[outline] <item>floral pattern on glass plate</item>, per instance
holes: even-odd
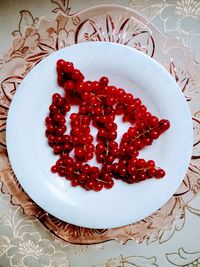
[[[19,34],[15,35],[12,46],[1,62],[0,111],[0,179],[2,183],[1,192],[11,194],[11,203],[21,206],[25,214],[37,217],[50,231],[62,239],[71,243],[82,244],[93,244],[115,239],[123,244],[130,239],[140,242],[146,241],[148,243],[158,240],[161,243],[170,239],[176,230],[181,230],[184,225],[186,209],[190,210],[188,203],[200,192],[200,112],[199,108],[200,98],[200,76],[199,78],[200,67],[193,59],[189,51],[173,40],[163,35],[147,20],[133,10],[125,7],[113,5],[102,5],[87,9],[73,15],[67,15],[61,12],[57,14],[55,19],[49,19],[42,17],[31,26],[26,27],[24,31]],[[39,62],[44,58],[53,52],[61,48],[74,44],[88,41],[105,41],[114,42],[133,47],[152,57],[165,67],[171,74],[179,85],[187,100],[193,117],[194,127],[194,147],[192,159],[186,176],[179,189],[167,203],[155,213],[141,221],[127,226],[113,229],[91,229],[75,226],[62,221],[50,215],[35,204],[23,190],[20,185],[11,168],[7,154],[5,137],[6,123],[7,115],[12,98],[19,84],[30,70]]]

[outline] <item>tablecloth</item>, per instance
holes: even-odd
[[[161,238],[157,241],[148,243],[145,241],[139,244],[134,241],[129,241],[123,245],[115,241],[111,241],[96,245],[72,245],[57,238],[46,229],[37,219],[25,216],[20,208],[10,204],[10,196],[0,193],[0,267],[19,266],[38,267],[42,266],[75,267],[99,267],[158,266],[162,267],[175,266],[200,266],[200,195],[191,201],[182,222],[170,231],[165,232]],[[21,33],[26,25],[36,23],[39,17],[43,16],[53,18],[58,10],[61,9],[66,13],[72,14],[82,9],[98,4],[112,3],[128,6],[138,11],[151,21],[160,31],[175,38],[186,47],[191,50],[196,61],[200,63],[200,1],[196,0],[121,0],[113,1],[87,0],[83,1],[79,0],[14,0],[0,0],[0,63],[4,53],[11,47],[13,37]]]

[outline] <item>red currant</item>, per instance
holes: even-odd
[[[125,182],[130,184],[139,182],[154,177],[159,179],[165,176],[165,171],[161,168],[156,169],[154,160],[150,160],[138,159],[139,150],[152,144],[153,140],[157,139],[164,131],[170,128],[170,122],[164,119],[160,120],[155,116],[148,112],[146,106],[142,104],[141,100],[126,92],[121,88],[118,89],[114,86],[108,86],[109,80],[106,76],[101,77],[98,81],[84,81],[84,77],[80,70],[74,68],[73,63],[59,59],[56,64],[58,84],[65,90],[64,97],[55,92],[52,97],[52,102],[49,108],[49,115],[45,118],[46,129],[45,133],[48,139],[48,143],[59,157],[55,165],[51,167],[51,171],[71,181],[71,186],[80,186],[88,190],[100,191],[104,187],[108,189],[113,187],[114,183],[113,179],[120,179]],[[116,115],[122,115],[122,121],[131,123],[134,127],[130,127],[127,132],[123,134],[120,145],[114,141],[117,137],[117,131],[118,125],[114,122]],[[74,104],[79,105],[79,112],[70,114],[70,122],[71,128],[70,135],[65,133],[67,129],[66,124],[66,115]],[[90,133],[90,123],[98,130],[97,139],[98,143],[94,149],[93,141],[93,137]],[[95,166],[92,167],[87,164],[82,164],[93,158],[94,152],[96,156],[97,162],[103,164],[101,169]],[[75,160],[68,154],[74,149]],[[116,158],[119,162],[113,163]]]
[[[72,63],[70,62],[64,62],[63,64],[63,68],[64,72],[69,73],[73,72],[74,68]]]
[[[170,128],[170,122],[167,120],[162,119],[162,121],[161,119],[159,125],[160,123],[160,128],[163,132],[164,131]]]
[[[101,77],[99,81],[101,85],[106,86],[108,85],[109,81],[110,80],[106,77],[104,76],[102,77]]]
[[[69,80],[67,80],[64,85],[64,89],[66,90],[73,91],[75,88],[75,83],[73,81]]]
[[[158,169],[157,171],[156,169],[155,176],[158,180],[159,179],[164,177],[165,175],[165,171],[162,169]]]
[[[51,167],[52,174],[53,173],[59,172],[58,171],[58,167],[55,165]]]
[[[113,187],[114,183],[113,179],[110,179],[110,180],[104,183],[104,187],[107,189],[111,189]]]

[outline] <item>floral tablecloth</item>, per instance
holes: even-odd
[[[138,245],[135,241],[129,241],[124,245],[112,241],[96,245],[72,245],[60,240],[50,233],[37,219],[25,216],[19,207],[10,204],[10,196],[0,193],[0,267],[18,266],[39,267],[45,266],[72,267],[76,266],[85,267],[101,267],[158,266],[162,267],[175,266],[200,266],[200,197],[197,197],[189,203],[186,210],[181,219],[170,231],[163,231],[155,242],[148,242],[144,241]],[[68,14],[72,14],[80,10],[93,5],[107,3],[120,4],[131,7],[138,11],[146,17],[161,31],[175,38],[185,46],[191,49],[196,61],[200,63],[200,1],[196,0],[133,0],[129,1],[124,0],[110,1],[87,0],[83,1],[79,0],[45,0],[41,1],[37,0],[0,0],[0,58],[2,58],[4,53],[11,47],[13,36],[20,36],[25,26],[36,24],[39,17],[43,16],[53,18],[59,10]]]

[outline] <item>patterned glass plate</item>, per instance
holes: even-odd
[[[123,243],[130,239],[140,242],[146,240],[148,242],[170,238],[171,234],[176,230],[180,230],[183,226],[185,218],[185,210],[190,208],[188,204],[200,191],[200,112],[199,108],[200,98],[200,76],[199,78],[200,67],[194,60],[189,51],[173,40],[163,35],[148,21],[140,15],[131,9],[120,6],[112,5],[103,5],[90,8],[69,16],[63,13],[57,13],[56,18],[53,20],[41,17],[36,25],[26,27],[22,35],[14,38],[13,45],[1,62],[0,113],[0,179],[2,184],[1,192],[10,194],[12,204],[21,206],[25,214],[36,217],[53,233],[59,237],[71,243],[84,244],[93,244],[115,239]],[[51,53],[66,46],[73,44],[88,41],[106,41],[115,42],[133,47],[154,58],[168,70],[182,89],[192,113],[194,126],[194,146],[192,159],[186,176],[179,189],[176,193],[163,207],[153,214],[140,222],[123,227],[112,229],[91,229],[80,227],[66,223],[50,215],[35,204],[23,190],[17,180],[11,168],[7,154],[6,148],[5,133],[7,114],[11,100],[18,86],[25,76],[38,62]]]

